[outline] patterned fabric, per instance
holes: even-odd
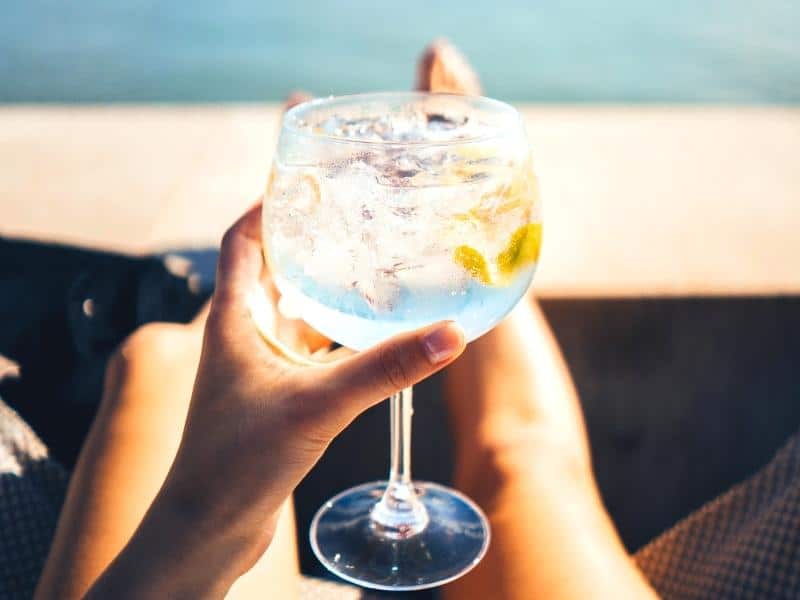
[[[45,559],[56,524],[62,501],[66,490],[67,478],[65,471],[56,463],[48,458],[47,450],[34,433],[13,410],[0,401],[0,598],[11,600],[31,598]]]
[[[635,561],[664,599],[698,600],[702,599],[717,600],[795,600],[800,599],[800,432],[789,441],[770,464],[751,478],[705,506],[685,519],[637,553]]]

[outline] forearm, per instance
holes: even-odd
[[[272,597],[295,598],[298,592],[297,561],[293,507],[290,499],[274,510],[259,511],[257,515],[241,519],[209,512],[206,507],[183,494],[172,493],[167,482],[128,543],[97,580],[86,597],[102,599],[221,598],[235,599]]]
[[[222,598],[251,561],[251,553],[261,554],[271,540],[271,535],[259,536],[259,546],[249,540],[244,542],[233,536],[225,536],[223,526],[215,526],[210,519],[162,494],[154,503],[130,541],[105,570],[86,595],[87,599],[113,598],[120,600],[175,598]]]

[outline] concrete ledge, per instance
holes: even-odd
[[[543,296],[621,296],[794,294],[800,292],[800,272],[795,263],[800,251],[800,109],[775,107],[523,106],[545,200],[545,246],[536,285]],[[167,246],[215,244],[225,227],[262,191],[281,113],[278,106],[232,105],[204,106],[40,106],[0,107],[0,235],[28,237],[131,252],[144,252]]]

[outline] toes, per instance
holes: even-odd
[[[446,40],[439,39],[430,44],[423,53],[418,64],[416,90],[425,91],[471,95],[481,95],[482,91],[478,76],[463,54],[456,47]]]
[[[302,90],[293,90],[286,99],[284,103],[284,109],[288,110],[299,104],[313,99],[312,95]]]

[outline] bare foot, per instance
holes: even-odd
[[[453,45],[445,39],[438,39],[433,42],[425,49],[418,63],[416,90],[424,91],[470,95],[481,95],[482,91],[480,82],[476,73],[462,53]]]
[[[284,103],[284,110],[288,110],[299,104],[313,99],[312,95],[302,90],[293,90],[286,99]]]

